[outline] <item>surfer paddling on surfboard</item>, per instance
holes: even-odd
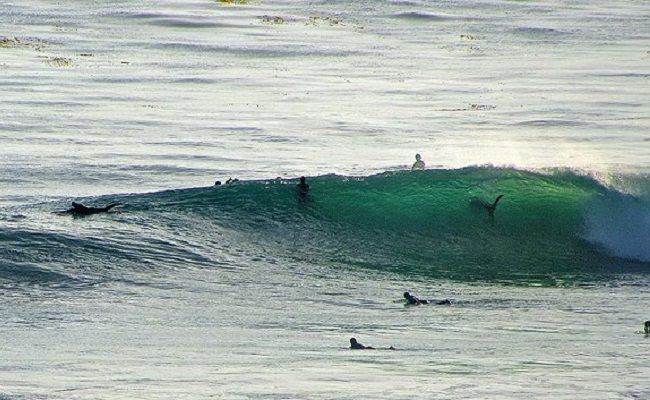
[[[354,350],[365,349],[376,349],[370,346],[366,346],[358,342],[356,338],[350,338],[350,349],[356,349]],[[391,345],[390,347],[385,349],[389,350],[394,350],[396,349],[392,346]]]
[[[436,301],[420,299],[416,296],[412,294],[409,292],[404,292],[404,297],[406,300],[406,305],[415,305],[430,304],[443,305],[447,305],[451,304],[451,300],[447,299],[440,301]]]
[[[78,215],[91,215],[105,212],[109,212],[113,208],[122,204],[120,203],[116,203],[110,204],[104,207],[89,207],[79,203],[72,202],[72,208],[64,211],[54,212],[57,214],[63,215],[67,214]]]
[[[356,338],[350,338],[350,348],[353,349],[373,349],[373,347],[369,346],[365,346],[357,341]]]

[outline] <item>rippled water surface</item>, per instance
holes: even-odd
[[[650,399],[647,335],[640,333],[648,311],[648,233],[650,209],[649,4],[645,1],[436,1],[432,0],[248,1],[74,1],[0,1],[0,399],[522,399]],[[114,212],[82,218],[51,214],[76,200],[91,205],[122,203]],[[404,307],[400,297],[407,290],[429,299],[452,299],[452,306]],[[469,207],[469,199],[491,200],[506,193],[493,219]],[[311,184],[310,203],[296,203],[292,190],[297,177],[305,175]],[[405,173],[420,152],[430,171]],[[376,350],[350,351],[350,336]],[[214,181],[238,177],[240,182],[212,189]]]

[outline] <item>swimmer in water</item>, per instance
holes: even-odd
[[[650,320],[644,322],[644,332],[646,335],[650,334]]]
[[[350,338],[350,348],[353,349],[373,349],[373,347],[363,345],[356,340],[356,338]]]
[[[104,207],[88,207],[80,203],[72,202],[72,208],[61,212],[57,212],[57,214],[87,215],[91,215],[105,212],[109,212],[113,207],[115,207],[122,204],[120,203],[115,203],[108,205]]]
[[[415,157],[416,160],[412,166],[412,170],[424,170],[425,168],[425,162],[421,159],[421,155],[420,154],[416,154]]]

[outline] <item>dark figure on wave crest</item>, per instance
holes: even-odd
[[[449,305],[451,304],[451,300],[447,299],[440,301],[436,301],[420,299],[414,295],[409,292],[404,292],[404,297],[406,300],[406,305],[419,305],[426,304],[445,305]]]
[[[79,215],[83,216],[96,214],[105,212],[109,212],[113,208],[122,204],[120,203],[116,203],[110,204],[104,207],[89,207],[79,203],[72,202],[72,208],[68,209],[69,210],[55,212],[56,214],[63,215],[70,214],[75,215]]]
[[[309,190],[309,185],[306,181],[306,177],[302,176],[301,178],[300,176],[300,181],[296,186],[296,193],[300,202],[306,202],[310,199],[308,198]]]
[[[482,208],[487,210],[489,216],[492,222],[494,222],[494,213],[500,200],[505,196],[502,194],[496,198],[494,202],[490,203],[476,197],[475,197],[470,200],[470,204],[476,207]]]

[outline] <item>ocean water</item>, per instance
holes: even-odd
[[[650,399],[649,337],[642,332],[650,306],[650,4],[646,1],[423,0],[233,1],[194,0],[152,1],[0,1],[0,399],[578,399]],[[93,206],[122,203],[110,212],[87,216],[59,215],[74,201]],[[406,290],[428,299],[452,299],[452,305],[405,307],[401,296]],[[305,175],[311,188],[306,200],[296,196],[295,185]],[[428,163],[424,171],[410,171],[416,152]],[[350,351],[351,336],[374,350]],[[503,194],[493,215],[484,208]]]

